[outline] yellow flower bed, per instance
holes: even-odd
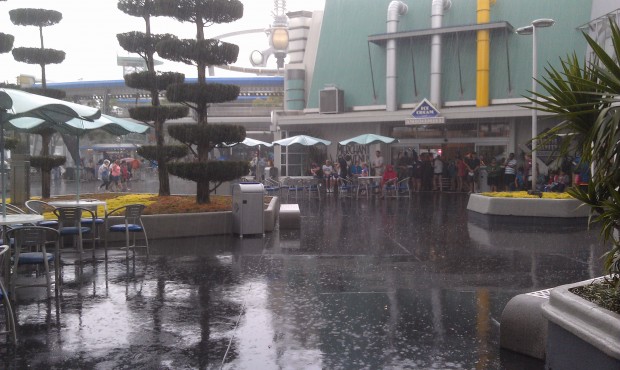
[[[210,204],[195,204],[195,195],[181,196],[168,196],[160,197],[156,194],[152,193],[121,194],[115,193],[102,193],[100,194],[84,194],[80,199],[94,199],[105,200],[107,204],[107,210],[110,211],[125,205],[138,203],[146,205],[145,214],[166,214],[221,211],[230,211],[232,208],[232,197],[212,195]],[[99,206],[96,213],[101,217],[106,214],[104,206]],[[75,199],[73,194],[72,196],[55,197],[56,200],[66,200]],[[46,219],[55,219],[53,213],[49,212],[43,214]]]
[[[526,192],[528,191],[516,191],[514,192],[484,192],[480,194],[482,195],[491,197],[512,198],[539,198],[539,195],[531,195]],[[542,199],[575,199],[566,192],[561,193],[553,192],[542,192]]]

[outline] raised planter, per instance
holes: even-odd
[[[590,208],[584,205],[581,201],[574,199],[554,199],[532,198],[509,198],[491,197],[479,194],[470,194],[467,209],[471,211],[486,215],[509,216],[535,217],[556,218],[586,218],[589,216]]]
[[[548,320],[548,326],[546,360],[546,369],[595,369],[599,370],[612,369],[620,369],[620,315],[602,308],[570,292],[568,289],[589,284],[592,280],[560,286],[553,289],[550,294],[550,299],[542,307],[544,317]]]
[[[145,215],[142,217],[149,239],[159,239],[218,235],[231,234],[233,230],[233,220],[232,211],[224,212],[189,213],[179,214],[153,215]],[[280,204],[279,197],[273,197],[264,212],[264,228],[265,232],[270,232],[275,229],[277,222]],[[124,236],[122,233],[111,233],[109,236],[111,241],[123,240]],[[123,219],[122,217],[111,217],[111,224],[121,223]]]

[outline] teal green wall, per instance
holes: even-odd
[[[367,37],[371,35],[386,33],[387,8],[391,0],[326,0],[321,36],[313,78],[307,104],[307,108],[318,108],[319,91],[327,84],[334,84],[345,91],[345,103],[346,107],[379,104],[385,104],[385,49],[383,45],[370,44],[370,59]],[[530,24],[532,20],[540,18],[552,18],[557,22],[553,27],[539,30],[537,37],[538,44],[539,76],[544,76],[544,69],[548,62],[558,66],[559,58],[575,52],[579,55],[585,55],[586,43],[577,27],[588,22],[591,8],[591,0],[497,0],[491,9],[491,21],[507,21],[515,28]],[[490,67],[490,98],[495,99],[522,97],[531,88],[532,58],[532,36],[521,36],[513,33],[505,35],[503,31],[495,31],[491,34]],[[442,101],[476,100],[476,33],[472,32],[455,35],[443,35],[442,64]],[[413,103],[429,97],[430,63],[430,37],[398,42],[398,104]],[[409,7],[408,13],[400,18],[399,31],[417,30],[430,28],[431,16],[431,0],[403,0]],[[453,0],[451,9],[445,12],[443,23],[445,27],[476,24],[476,0]],[[371,61],[377,100],[373,99]],[[415,92],[413,67],[415,72]]]

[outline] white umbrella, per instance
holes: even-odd
[[[80,118],[86,120],[91,120],[99,118],[102,115],[99,109],[28,93],[23,91],[3,88],[0,88],[0,163],[4,163],[4,129],[5,125],[9,120],[21,117],[31,117],[53,122],[66,122],[74,118]],[[2,216],[6,216],[6,200],[5,171],[1,171],[2,201]]]
[[[229,145],[230,147],[241,144],[241,145],[245,145],[250,147],[261,146],[271,147],[272,145],[273,144],[269,143],[259,140],[246,137],[242,142],[240,142]]]
[[[339,142],[340,145],[357,144],[363,145],[367,145],[379,143],[385,143],[387,144],[399,141],[395,138],[394,138],[373,134],[363,134],[358,136],[344,140]]]
[[[322,145],[326,145],[326,146],[331,144],[331,142],[327,140],[321,139],[306,135],[299,135],[275,141],[271,144],[276,145],[284,146],[297,145],[295,144],[306,146]]]
[[[395,138],[388,137],[375,134],[363,134],[355,137],[344,140],[339,142],[340,145],[348,145],[353,144],[364,145],[368,145],[382,143],[388,144],[393,143],[399,141]],[[370,163],[370,155],[368,152],[367,155],[366,161]]]
[[[124,119],[102,114],[100,118],[89,121],[77,118],[71,119],[65,122],[56,122],[30,117],[20,117],[8,120],[8,124],[17,130],[28,132],[35,131],[44,128],[53,128],[59,132],[76,136],[78,149],[79,147],[79,137],[89,131],[100,129],[114,135],[125,135],[131,133],[144,133],[149,127],[145,125],[129,121]],[[77,191],[76,193],[78,202],[80,197],[80,161],[78,157],[76,165]]]
[[[271,144],[283,146],[287,148],[286,153],[286,174],[289,174],[288,163],[289,165],[288,154],[288,146],[299,145],[306,146],[323,145],[327,146],[331,144],[331,141],[321,139],[306,135],[298,135],[275,141]]]

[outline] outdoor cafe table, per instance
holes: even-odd
[[[103,206],[106,213],[107,211],[107,205],[106,201],[98,200],[83,199],[77,200],[60,200],[47,202],[51,205],[55,207],[79,207],[84,208],[95,211],[95,216],[97,216],[97,206]]]
[[[99,218],[97,210],[99,205],[104,207],[104,218],[107,214],[107,205],[106,201],[94,199],[81,199],[79,200],[75,199],[73,200],[63,200],[51,201],[47,203],[55,207],[77,207],[84,208],[90,210],[94,212],[95,218]],[[93,243],[96,239],[97,243],[101,240],[98,229],[96,223],[93,227]]]

